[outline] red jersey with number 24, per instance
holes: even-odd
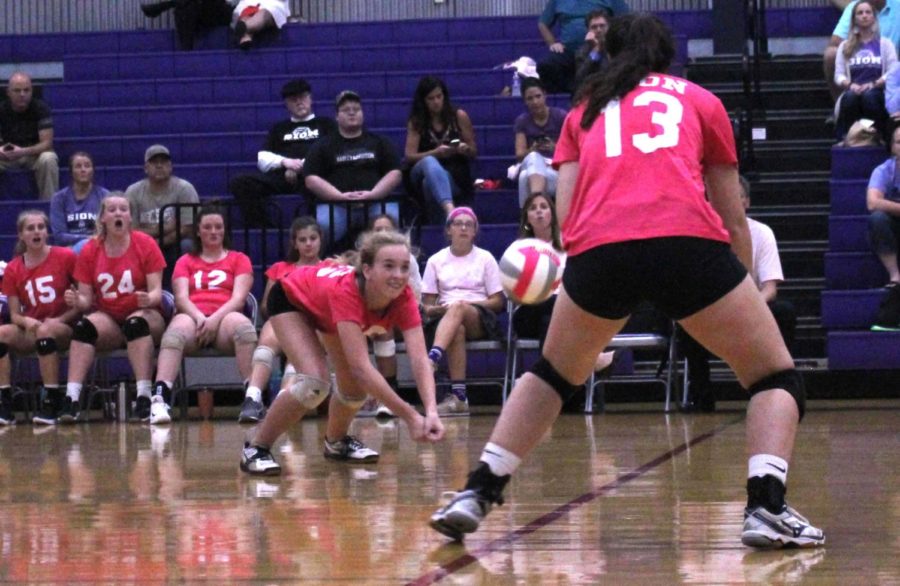
[[[142,232],[132,231],[130,235],[130,244],[125,253],[117,257],[108,257],[101,239],[91,239],[83,248],[76,263],[74,277],[78,282],[91,285],[94,291],[94,298],[97,309],[108,314],[118,322],[122,322],[138,308],[135,292],[147,290],[146,275],[162,271],[166,265],[164,258],[155,240]]]
[[[610,102],[587,131],[580,126],[585,104],[580,104],[568,113],[554,156],[553,165],[557,168],[566,162],[579,162],[579,172],[567,218],[561,227],[567,252],[572,257],[602,244],[659,237],[690,236],[730,242],[721,219],[706,199],[703,177],[707,165],[736,165],[737,160],[732,126],[722,103],[710,92],[686,80],[672,76],[652,73],[620,100]]]
[[[60,316],[68,310],[63,294],[73,282],[73,273],[77,255],[70,249],[65,247],[52,246],[47,257],[35,267],[27,268],[21,255],[15,257],[8,265],[4,274],[2,290],[7,297],[17,297],[21,305],[23,315],[42,321],[47,318]]]
[[[222,259],[212,262],[205,261],[199,255],[185,254],[177,260],[173,272],[173,280],[180,278],[187,278],[189,299],[204,315],[209,316],[225,304],[231,297],[234,290],[235,278],[239,275],[252,273],[252,265],[248,256],[240,252],[230,250]]]
[[[311,317],[317,330],[335,334],[337,322],[349,321],[359,325],[365,336],[372,336],[392,331],[395,326],[404,331],[421,324],[417,301],[408,284],[401,294],[391,302],[385,311],[377,313],[368,310],[358,288],[354,267],[323,260],[321,264],[298,267],[280,281],[288,300],[296,307]]]

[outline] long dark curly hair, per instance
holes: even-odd
[[[420,79],[414,93],[410,114],[408,120],[412,127],[421,135],[427,132],[431,126],[431,117],[426,104],[426,96],[437,88],[441,88],[444,98],[443,107],[440,113],[440,119],[446,129],[457,124],[457,108],[452,105],[448,88],[446,84],[441,78],[434,76],[425,76]]]

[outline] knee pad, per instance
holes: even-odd
[[[254,351],[252,357],[252,364],[261,364],[271,369],[272,369],[274,363],[275,355],[274,351],[270,348],[261,344]]]
[[[379,341],[377,340],[373,342],[373,352],[376,357],[387,358],[394,356],[396,353],[396,343],[392,338],[391,340]]]
[[[796,369],[792,368],[780,371],[769,375],[749,386],[748,391],[751,397],[757,393],[774,389],[782,389],[789,393],[794,399],[797,405],[799,413],[799,420],[803,419],[805,412],[805,386],[803,378]]]
[[[160,349],[172,349],[183,353],[186,342],[186,336],[180,332],[170,331],[166,331],[161,338]]]
[[[323,402],[328,395],[329,387],[329,382],[308,375],[298,374],[296,382],[286,389],[291,395],[296,400],[307,410],[313,409]]]
[[[297,376],[297,372],[295,368],[292,363],[287,362],[283,372],[283,377],[293,376]]]
[[[336,397],[340,403],[358,411],[363,405],[367,399],[366,396],[359,398],[346,395],[338,388],[335,388],[335,393]]]
[[[122,330],[128,342],[130,342],[150,335],[150,328],[148,322],[142,317],[134,316],[128,318],[123,325]]]
[[[73,339],[80,342],[94,346],[98,338],[98,333],[93,323],[88,318],[80,318],[73,328]]]
[[[9,350],[8,345],[4,343],[0,343],[0,358],[7,356]]]
[[[258,335],[254,326],[249,323],[242,323],[236,327],[233,334],[233,340],[235,345],[252,345],[257,343],[258,339]]]
[[[58,352],[58,346],[55,338],[48,337],[46,338],[41,338],[36,341],[36,351],[38,355],[43,356],[49,355]]]
[[[553,366],[547,359],[542,356],[531,368],[529,372],[540,378],[550,386],[560,397],[564,404],[569,399],[580,389],[580,385],[575,385],[568,382]]]

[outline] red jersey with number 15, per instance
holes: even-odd
[[[280,280],[287,298],[293,305],[311,317],[317,330],[335,334],[337,322],[350,321],[359,325],[364,335],[372,336],[392,331],[395,326],[404,331],[421,324],[417,301],[408,284],[401,294],[391,302],[385,311],[378,313],[368,310],[357,286],[355,270],[350,266],[337,264],[331,261],[324,261],[320,264],[298,267]]]
[[[74,277],[79,283],[90,284],[94,291],[95,304],[98,310],[105,312],[119,322],[123,322],[127,317],[138,308],[135,291],[147,291],[146,275],[162,271],[166,265],[164,258],[155,240],[149,235],[133,230],[130,235],[130,244],[125,253],[117,257],[108,257],[102,240],[95,238],[90,240],[83,248],[76,263]]]
[[[217,310],[230,299],[234,290],[235,278],[239,275],[252,273],[251,261],[245,254],[235,251],[228,251],[225,257],[215,262],[208,262],[202,259],[199,255],[185,254],[177,260],[173,273],[173,280],[180,278],[187,278],[189,298],[204,315],[209,316]]]
[[[579,162],[579,172],[567,218],[561,227],[567,252],[571,257],[602,244],[657,237],[690,236],[730,242],[721,219],[706,199],[703,177],[707,165],[737,165],[733,127],[719,99],[698,85],[677,77],[653,73],[620,100],[610,102],[587,131],[580,126],[585,104],[580,104],[568,113],[554,156],[553,165],[558,168],[565,162]]]
[[[40,264],[31,268],[26,268],[23,256],[19,255],[10,261],[4,273],[2,291],[8,297],[17,297],[21,305],[23,315],[42,321],[47,318],[59,316],[67,311],[64,294],[73,282],[73,273],[76,260],[76,255],[70,248],[52,246],[48,255]]]

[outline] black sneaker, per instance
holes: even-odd
[[[145,422],[150,421],[151,409],[151,398],[146,396],[138,396],[136,400],[135,409],[135,415],[140,421]]]
[[[324,456],[329,459],[354,463],[375,463],[379,458],[379,453],[367,447],[363,443],[353,436],[347,435],[343,439],[333,442],[331,442],[326,439],[324,443]]]
[[[281,471],[281,467],[274,459],[269,449],[259,446],[251,445],[247,441],[242,451],[240,469],[246,473],[253,475],[268,476],[280,475]]]
[[[14,425],[16,423],[16,419],[12,409],[12,401],[5,397],[0,402],[0,426]]]
[[[239,423],[255,423],[265,418],[266,410],[263,404],[254,400],[252,397],[245,397],[241,407],[241,409],[238,420]]]
[[[70,397],[66,396],[62,398],[62,403],[57,420],[59,424],[70,424],[75,423],[78,417],[78,412],[76,404]]]
[[[60,395],[58,389],[52,391],[43,388],[41,392],[41,404],[38,413],[32,417],[33,424],[40,425],[56,425],[57,419],[59,413]]]

